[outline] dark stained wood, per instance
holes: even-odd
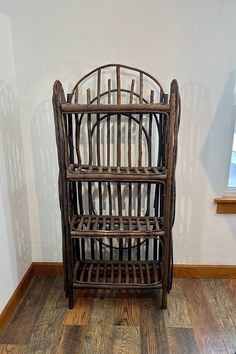
[[[177,353],[182,354],[235,353],[235,344],[234,331],[235,327],[236,287],[236,280],[203,280],[195,279],[189,280],[175,279],[173,290],[169,297],[169,308],[173,313],[158,308],[161,299],[152,291],[124,290],[120,291],[102,290],[79,290],[77,295],[78,299],[73,310],[67,310],[62,287],[63,277],[42,277],[38,276],[34,279],[7,328],[4,334],[1,338],[0,353],[21,353],[25,354],[40,353],[57,353],[61,354],[74,353],[97,353],[101,354],[114,353],[138,353],[142,354]],[[24,316],[30,307],[31,316]],[[173,305],[179,302],[178,309]],[[183,309],[184,315],[180,314]]]
[[[101,133],[100,128],[100,115],[101,114],[97,113],[97,127],[96,131],[97,135],[97,165],[100,166],[101,166],[101,153],[100,144],[101,140],[100,137]],[[98,76],[97,81],[97,104],[100,105],[100,101],[101,85],[101,70],[98,70],[97,75]],[[100,182],[98,182],[99,198],[99,212],[101,216],[102,214],[102,186]],[[92,257],[94,253],[92,248]],[[93,245],[93,240],[92,243],[91,245]]]
[[[0,335],[3,333],[5,328],[6,328],[7,324],[14,313],[16,309],[24,294],[29,286],[29,285],[32,280],[34,273],[34,267],[32,263],[31,265],[17,287],[7,304],[3,310],[0,315]]]
[[[210,307],[205,293],[200,280],[196,279],[194,280],[184,280],[184,291],[186,295],[188,302],[188,307],[191,318],[196,341],[200,353],[214,354],[221,353],[228,353],[223,339],[220,332],[216,319],[213,314]]]
[[[76,140],[76,152],[79,165],[80,164],[81,164],[80,142],[81,134],[81,121],[78,117],[78,114],[75,114],[75,122],[76,126],[75,130]],[[68,131],[69,137],[70,155],[71,157],[70,162],[74,163],[73,141],[73,128],[72,124],[73,122],[71,116],[72,115],[68,115]]]
[[[79,103],[79,93],[78,86],[75,91],[75,103]]]
[[[87,328],[86,334],[84,338],[83,346],[82,347],[81,354],[89,354],[93,353],[95,354],[106,353],[110,353],[112,352],[114,332],[114,327],[115,326],[104,323],[102,324],[98,322],[90,325]]]
[[[90,76],[95,73],[99,70],[102,70],[108,68],[120,67],[121,68],[127,69],[134,72],[141,72],[151,80],[155,82],[154,83],[160,87],[160,92],[163,93],[163,89],[159,81],[155,80],[157,79],[151,75],[143,70],[141,70],[137,68],[122,64],[109,63],[111,64],[106,64],[94,69],[82,77],[76,84],[73,89],[72,93],[75,94],[75,92],[78,88],[78,86],[81,82],[85,80]]]
[[[138,167],[141,167],[142,165],[142,153],[143,155],[142,148],[142,142],[143,122],[143,116],[142,112],[139,116],[139,124],[138,143],[138,150],[139,148],[138,155]],[[138,200],[137,215],[140,216],[141,214],[141,200],[142,202],[141,195],[141,184],[138,184],[138,188],[137,195]],[[143,100],[143,73],[140,73],[140,104],[142,104]],[[140,259],[140,240],[138,240],[137,252],[138,254],[137,258]]]
[[[149,122],[148,127],[149,125],[149,132],[148,151],[148,161],[150,167],[152,164],[152,132],[153,116],[151,113],[149,116]],[[151,212],[151,205],[150,201],[151,193],[151,185],[149,182],[147,188],[147,214],[149,215]],[[150,99],[150,100],[151,105],[154,101],[154,92],[155,91],[151,90]],[[148,252],[148,248],[147,246],[147,250]]]
[[[180,114],[179,105],[180,101],[177,81],[173,80],[171,84],[169,104],[167,97],[158,81],[142,70],[118,64],[103,66],[94,70],[79,80],[65,102],[62,85],[58,81],[54,84],[53,101],[58,158],[60,175],[59,196],[62,215],[64,267],[66,271],[65,284],[69,301],[69,309],[74,307],[73,289],[89,287],[100,288],[151,288],[162,289],[162,308],[167,308],[167,293],[170,289],[172,274],[170,265],[172,257],[172,236],[173,216],[175,209],[175,170],[177,150],[177,139]],[[155,198],[155,216],[160,218],[153,220],[154,212],[150,206],[151,190],[151,183],[155,184],[160,196]],[[85,103],[78,103],[78,92],[81,98],[86,97]],[[82,193],[82,187],[88,185],[88,193]],[[157,254],[158,246],[161,242],[163,251]],[[156,138],[159,149],[153,148]],[[128,145],[125,137],[128,128]],[[117,257],[119,261],[117,264],[112,261]],[[140,262],[135,264],[134,271],[131,262]],[[150,237],[155,238],[154,242],[149,242]],[[128,204],[125,196],[128,190]],[[135,90],[135,80],[139,82]],[[149,204],[144,212],[143,206]],[[126,78],[129,82],[127,89]],[[127,143],[128,151],[124,148]],[[109,67],[109,71],[102,70]],[[92,85],[89,89],[88,82]],[[150,254],[154,255],[153,261]]]
[[[114,308],[112,299],[96,298],[94,300],[94,304],[91,311],[89,322],[86,329],[86,333],[81,353],[87,354],[92,353],[109,353],[112,347],[113,340],[114,320]]]
[[[52,286],[48,293],[44,306],[39,314],[33,331],[32,331],[27,343],[29,345],[32,352],[52,353],[56,350],[58,343],[58,339],[60,335],[61,329],[61,324],[64,318],[67,311],[66,300],[63,295],[62,281],[61,277],[57,277],[51,282]]]
[[[209,306],[214,317],[214,319],[218,326],[221,334],[224,339],[225,345],[229,353],[234,353],[236,349],[236,299],[236,292],[235,291],[232,297],[228,290],[220,281],[216,282],[213,280],[202,280],[201,282],[209,304]]]
[[[77,262],[75,266],[74,279],[73,284],[74,288],[104,288],[110,289],[112,284],[113,289],[118,288],[125,283],[126,288],[145,288],[148,284],[150,288],[161,288],[160,268],[157,261],[140,262],[140,261],[111,261],[105,260],[101,261],[95,260],[96,261],[90,260],[91,261]],[[90,272],[92,265],[93,273]]]
[[[110,298],[106,298],[102,296],[94,299],[92,308],[91,309],[90,317],[89,321],[88,326],[90,326],[97,323],[104,324],[113,325],[114,323],[114,300]]]
[[[140,302],[140,323],[141,343],[141,347],[142,353],[166,353],[164,354],[170,353],[168,346],[166,329],[163,310],[156,311],[156,305],[154,299],[150,300],[151,299],[141,299]]]
[[[67,178],[72,181],[95,181],[95,182],[99,181],[104,182],[108,180],[111,182],[132,182],[155,183],[158,181],[163,181],[165,182],[167,178],[166,174],[162,171],[157,171],[153,172],[149,170],[148,174],[143,172],[137,173],[132,172],[128,173],[124,172],[118,173],[117,169],[114,173],[99,173],[99,171],[89,171],[89,168],[88,171],[83,171],[83,173],[78,173],[78,171],[67,171]]]
[[[164,312],[166,326],[169,327],[192,328],[192,324],[191,319],[189,313],[187,299],[185,295],[185,293],[183,289],[184,284],[184,280],[179,278],[177,282],[174,278],[172,290],[171,294],[173,295],[169,297],[168,305],[168,309]]]
[[[170,353],[187,354],[200,354],[200,353],[196,344],[194,336],[194,331],[190,328],[168,328],[167,332],[169,347]]]
[[[140,328],[138,327],[116,326],[115,328],[114,326],[113,337],[113,348],[112,353],[117,354],[141,354],[141,347],[140,332]]]
[[[110,167],[111,161],[110,145],[111,141],[111,131],[110,116],[108,116],[107,121],[107,167]],[[110,182],[108,182],[107,187],[108,191],[109,205],[109,215],[112,215],[112,199],[111,186]],[[111,79],[109,79],[108,82],[108,104],[111,104]],[[113,257],[112,238],[110,241],[110,259],[114,258]]]
[[[67,325],[63,326],[62,331],[60,337],[60,341],[58,346],[56,350],[56,354],[74,354],[81,353],[83,343],[85,328],[84,326],[76,325]]]
[[[116,112],[123,113],[136,113],[143,112],[141,113],[160,112],[168,112],[170,108],[169,104],[131,104],[133,105],[127,104],[108,104],[110,105],[105,104],[95,105],[96,104],[91,105],[83,104],[70,104],[64,103],[66,104],[62,104],[62,112],[65,113],[118,113]]]
[[[83,215],[77,217],[71,221],[71,236],[76,237],[88,236],[92,238],[95,237],[102,236],[113,237],[118,238],[118,233],[117,231],[119,226],[119,232],[121,235],[133,237],[140,237],[144,236],[154,237],[163,236],[164,232],[161,219],[154,217],[132,217],[132,223],[129,222],[129,217],[124,217],[120,216],[115,218],[114,217],[106,216],[106,222],[109,228],[110,229],[105,230],[98,227],[101,223],[101,220],[104,220],[104,216],[101,217],[92,215]],[[88,221],[91,217],[92,230],[88,228]],[[113,229],[112,227],[113,222],[117,228]],[[152,229],[148,228],[148,225],[152,225]],[[127,226],[124,229],[123,225]]]
[[[123,297],[117,299],[117,302],[115,310],[114,320],[114,324],[118,326],[124,326],[139,327],[140,323],[140,311],[139,302],[137,298]]]
[[[0,338],[0,343],[13,344],[20,344],[22,345],[26,343],[31,335],[36,322],[41,312],[44,307],[47,300],[48,294],[53,285],[54,278],[50,277],[36,277],[34,281],[30,286],[25,297],[23,299],[19,307],[12,318],[5,332]],[[19,324],[24,322],[24,335],[22,335],[22,328]]]
[[[129,103],[132,104],[133,102],[133,97],[134,91],[135,81],[136,80],[132,79],[131,84],[130,94],[130,98]]]
[[[92,141],[91,124],[91,114],[88,114],[87,121],[88,137],[89,154],[89,165],[92,165]],[[90,94],[90,89],[87,89],[87,103],[89,104],[91,99]]]
[[[117,104],[120,105],[121,103],[121,89],[120,74],[120,67],[118,64],[116,67],[116,73],[117,89]]]

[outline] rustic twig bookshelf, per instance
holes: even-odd
[[[61,83],[56,80],[53,90],[53,102],[59,166],[59,196],[61,212],[63,245],[64,281],[66,294],[69,298],[69,308],[73,308],[74,304],[73,288],[153,288],[162,289],[162,307],[167,308],[167,292],[171,290],[173,261],[172,238],[172,229],[175,213],[175,173],[178,131],[180,118],[180,100],[177,81],[173,80],[171,84],[169,100],[162,87],[156,79],[144,71],[119,64],[108,64],[95,69],[78,81],[70,94],[66,98]]]

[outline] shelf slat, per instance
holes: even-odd
[[[169,112],[170,108],[169,104],[160,104],[155,103],[149,104],[96,104],[70,104],[66,103],[61,105],[61,109],[62,113],[72,113],[70,114],[77,113],[117,113],[148,113]]]
[[[101,166],[82,165],[78,166],[74,165],[70,165],[67,171],[67,179],[71,180],[80,181],[93,181],[97,182],[102,181],[110,181],[132,182],[140,182],[155,183],[158,181],[165,181],[167,178],[167,170],[162,169],[158,170],[158,168],[154,167],[119,167],[105,168]]]
[[[140,287],[162,287],[161,280],[161,274],[162,272],[158,261],[143,261],[139,262],[133,261],[99,261],[87,260],[82,262],[77,261],[75,267],[73,285],[73,287],[110,288],[115,288],[128,287],[133,288]]]
[[[105,215],[107,216],[89,215],[78,215],[72,217],[71,225],[71,229],[70,233],[72,238],[81,237],[88,237],[92,238],[103,237],[113,238],[132,237],[136,238],[147,237],[156,237],[163,236],[164,234],[163,220],[159,218],[155,217],[133,217],[131,222],[131,217],[127,216],[113,216]],[[106,230],[104,224],[106,222]]]

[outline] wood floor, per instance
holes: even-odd
[[[67,310],[67,301],[64,296],[62,277],[38,277],[34,278],[25,296],[5,332],[0,338],[0,353],[48,353],[69,354],[78,353],[86,354],[139,353],[145,354],[174,353],[187,354],[204,353],[208,354],[227,353],[236,354],[236,280],[210,280],[188,279],[175,279],[172,291],[168,298],[168,310],[160,310],[160,292],[126,292],[101,290],[93,291],[85,291],[78,293],[78,300],[73,310]]]

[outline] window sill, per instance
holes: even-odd
[[[217,203],[217,208],[216,212],[220,214],[232,214],[236,213],[236,196],[224,196],[220,198],[215,198],[215,202]]]

